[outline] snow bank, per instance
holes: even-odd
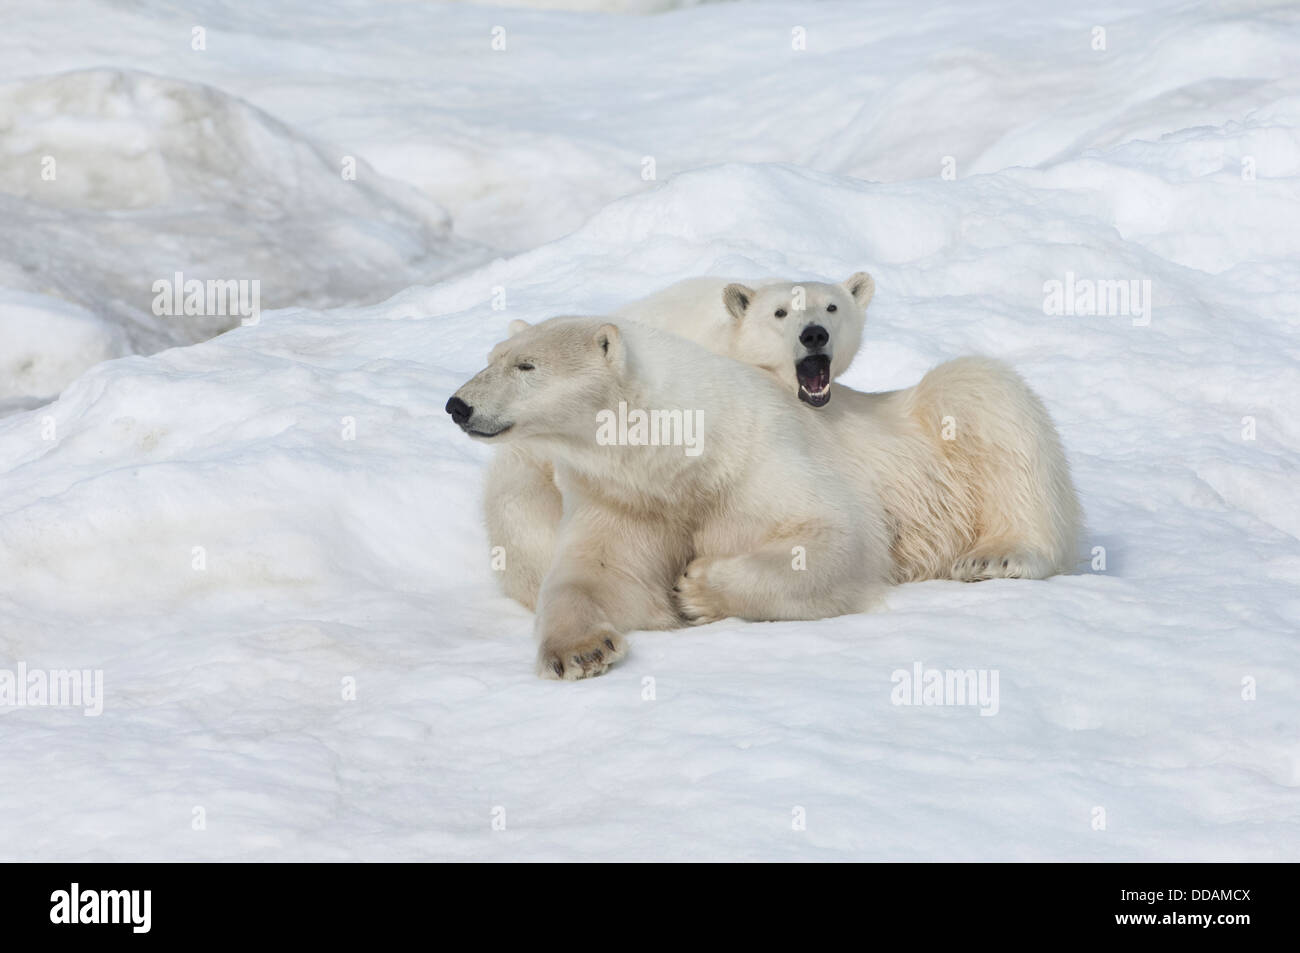
[[[145,0],[126,9],[102,0],[69,0],[67,17],[41,19],[0,39],[0,77],[103,65],[144,69],[230,90],[315,138],[363,157],[381,173],[417,186],[450,212],[460,234],[512,252],[568,234],[610,201],[702,165],[726,161],[781,162],[872,180],[897,181],[938,176],[950,156],[959,176],[1064,160],[1081,152],[1266,114],[1300,92],[1295,11],[1283,6],[1261,13],[1248,3],[1185,4],[1179,0],[1127,0],[1088,10],[1072,0],[978,0],[918,8],[914,1],[708,4],[644,18],[465,4],[385,4],[371,17],[343,0],[281,0],[272,12],[219,0],[196,0],[183,15],[168,0]],[[137,38],[128,51],[74,38],[110,31]],[[205,29],[205,48],[192,49],[194,27]],[[363,37],[349,35],[355,24],[368,26]]]
[[[0,286],[64,298],[107,325],[97,333],[109,339],[124,334],[130,350],[142,353],[205,339],[239,324],[240,315],[158,315],[155,281],[228,280],[260,282],[262,308],[292,303],[318,306],[378,300],[415,281],[432,281],[484,253],[451,236],[448,216],[432,202],[398,183],[388,182],[354,156],[355,178],[345,178],[345,156],[315,145],[260,110],[217,89],[136,72],[89,69],[0,87]],[[49,352],[41,359],[46,368],[25,395],[53,395],[87,364]],[[59,349],[65,343],[55,324],[42,328],[46,348]],[[31,320],[30,313],[5,309],[0,315],[7,327]],[[67,367],[68,376],[53,374],[54,366]],[[6,383],[9,390],[21,384],[21,376]]]
[[[89,311],[62,300],[48,296],[0,289],[0,338],[5,348],[0,354],[0,415],[7,407],[20,407],[29,403],[38,404],[53,399],[65,384],[96,364],[130,353],[128,341],[120,328],[99,319]]]

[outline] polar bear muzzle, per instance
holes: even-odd
[[[487,439],[498,436],[511,429],[514,424],[507,424],[493,431],[485,431],[470,424],[474,414],[474,408],[458,396],[453,396],[447,402],[445,409],[459,427],[470,436],[483,438]]]

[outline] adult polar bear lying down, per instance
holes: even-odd
[[[494,348],[487,366],[453,395],[447,406],[457,424],[475,439],[501,442],[549,463],[563,499],[547,569],[537,597],[538,672],[546,677],[575,678],[600,674],[626,652],[623,632],[680,627],[684,611],[698,618],[811,619],[865,610],[880,596],[891,575],[886,517],[872,486],[842,468],[831,429],[818,412],[791,399],[770,375],[711,352],[681,337],[628,321],[620,327],[601,319],[555,318],[522,330]],[[598,413],[621,406],[698,413],[703,423],[697,454],[680,445],[625,445],[598,440]]]
[[[869,274],[860,271],[841,283],[767,281],[753,288],[727,278],[705,277],[687,279],[614,311],[611,320],[636,322],[678,334],[716,352],[767,371],[802,400],[818,407],[829,401],[831,381],[847,369],[860,346],[868,306],[875,292],[874,282]],[[535,606],[538,589],[551,561],[563,503],[549,460],[526,447],[516,446],[499,451],[490,466],[485,492],[485,512],[491,548],[506,558],[500,575],[504,592],[530,609]],[[511,322],[511,333],[527,327],[526,321]]]
[[[778,283],[754,289],[717,278],[688,279],[615,314],[655,324],[767,371],[806,402],[820,407],[837,438],[838,454],[863,483],[873,482],[884,504],[890,533],[893,583],[944,577],[973,582],[996,577],[1042,578],[1073,567],[1080,512],[1059,437],[1041,401],[1011,368],[989,358],[959,358],[932,369],[915,388],[869,395],[826,381],[824,395],[809,401],[807,365],[822,356],[833,379],[849,366],[857,350],[875,283],[860,272],[840,285]],[[490,466],[484,502],[490,541],[506,557],[501,580],[506,594],[532,609],[553,551],[563,503],[546,456],[522,445],[503,449]]]

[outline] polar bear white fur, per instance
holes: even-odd
[[[1081,513],[1060,439],[1042,402],[1012,369],[989,358],[967,357],[947,362],[928,372],[917,386],[892,392],[868,394],[835,384],[831,405],[815,412],[832,430],[842,471],[878,496],[886,514],[893,583],[945,578],[971,582],[994,578],[1039,579],[1070,570],[1075,564]],[[533,609],[542,578],[551,561],[563,505],[550,462],[533,447],[504,446],[489,470],[485,502],[490,541],[508,554],[501,581],[506,594]]]
[[[1039,579],[1074,568],[1081,513],[1060,438],[1042,402],[1017,373],[1002,362],[982,357],[960,357],[933,368],[913,387],[886,393],[862,393],[839,384],[832,385],[833,400],[816,414],[833,430],[842,464],[861,486],[879,494],[889,522],[893,582],[943,578],[972,582],[994,578]]]
[[[992,578],[1043,578],[1074,567],[1081,514],[1059,437],[1041,401],[1012,369],[993,359],[970,357],[950,361],[931,370],[916,387],[868,395],[837,384],[828,390],[824,410],[843,458],[882,498],[889,521],[894,582],[939,578],[975,581]],[[721,278],[688,279],[619,311],[620,315],[673,330],[731,357],[742,351],[791,391],[803,393],[795,368],[807,356],[780,332],[808,325],[789,323],[798,287],[806,290],[804,316],[823,314],[828,303],[839,303],[839,322],[825,321],[834,350],[830,373],[835,377],[851,362],[875,284],[861,272],[840,286],[785,283],[761,285],[758,292]],[[532,448],[504,447],[489,469],[484,505],[491,544],[508,554],[502,582],[505,593],[531,609],[552,555],[563,503],[549,461]],[[528,326],[516,321],[512,331]]]
[[[628,321],[617,327],[603,319],[557,318],[524,328],[493,349],[487,367],[457,391],[447,406],[457,424],[475,439],[495,442],[544,464],[563,496],[562,516],[543,535],[515,546],[554,549],[536,596],[539,675],[573,679],[602,673],[627,651],[622,633],[635,629],[661,629],[733,616],[748,619],[810,619],[864,610],[877,600],[892,574],[886,515],[871,488],[841,468],[834,438],[821,412],[795,402],[770,376],[667,333]],[[667,439],[652,445],[627,445],[601,440],[601,415],[618,408],[699,413],[703,429],[697,455]],[[537,526],[514,526],[526,538]],[[519,552],[506,551],[507,568]]]
[[[847,370],[859,348],[875,284],[867,272],[858,272],[839,284],[769,280],[749,285],[723,277],[688,278],[615,311],[612,316],[621,324],[631,321],[677,334],[720,354],[770,372],[790,393],[817,407],[830,401],[831,381]],[[501,579],[504,592],[532,610],[541,582],[550,562],[563,505],[550,462],[533,448],[516,445],[500,450],[489,467],[484,501],[490,546],[507,556]],[[512,335],[530,325],[517,320],[509,325]]]

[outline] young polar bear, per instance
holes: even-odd
[[[753,287],[721,277],[689,278],[613,312],[620,324],[630,321],[672,332],[718,353],[765,370],[806,403],[821,407],[830,400],[832,380],[847,370],[859,347],[875,285],[870,275],[860,271],[841,283],[769,281]],[[491,548],[506,555],[501,580],[504,593],[532,610],[553,551],[563,504],[550,461],[534,448],[517,444],[500,450],[489,467],[484,503]],[[510,325],[511,335],[530,325],[517,320]]]
[[[867,309],[876,289],[871,275],[860,271],[841,283],[771,281],[754,288],[725,278],[707,277],[687,279],[613,312],[613,318],[632,320],[686,337],[718,353],[770,372],[803,401],[819,407],[830,401],[830,383],[848,368],[860,347]]]
[[[836,435],[839,452],[861,484],[879,491],[890,522],[895,583],[938,578],[977,581],[993,578],[1042,578],[1073,568],[1081,513],[1059,436],[1040,399],[1011,367],[992,359],[966,356],[936,366],[913,388],[869,395],[832,382],[849,367],[859,347],[867,308],[876,288],[870,276],[861,271],[840,285],[778,283],[752,289],[717,278],[689,279],[622,310],[621,314],[682,334],[720,353],[768,371],[805,402],[821,408]],[[728,315],[719,318],[718,299]]]
[[[875,494],[840,470],[833,436],[819,413],[792,400],[769,374],[719,356],[675,335],[628,321],[618,326],[598,318],[555,318],[520,330],[492,350],[487,367],[457,391],[446,406],[454,421],[474,439],[501,442],[546,464],[564,500],[537,600],[538,674],[571,679],[601,674],[627,651],[622,633],[636,629],[661,629],[733,616],[754,620],[811,619],[865,610],[878,598],[891,575],[886,518]],[[627,430],[607,426],[615,408],[656,412],[679,425],[662,427],[651,444],[621,439]],[[695,446],[684,439],[686,415],[693,415]]]

